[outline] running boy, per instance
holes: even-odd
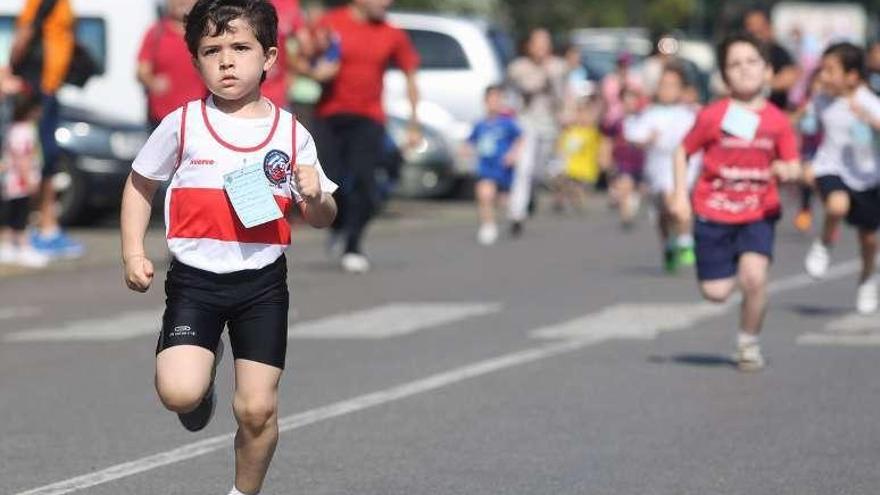
[[[673,162],[675,152],[693,126],[696,115],[689,105],[684,104],[682,100],[687,83],[683,69],[675,65],[668,65],[662,71],[656,95],[656,102],[635,119],[627,122],[624,128],[624,137],[630,142],[646,150],[645,180],[658,212],[658,229],[664,252],[664,267],[667,272],[673,273],[681,266],[692,266],[694,262],[692,227],[689,218],[678,222],[671,213],[674,185]],[[690,166],[688,173],[688,184],[692,187],[698,171],[698,166]]]
[[[518,159],[522,145],[521,130],[513,118],[504,113],[503,90],[501,86],[493,85],[487,88],[485,94],[486,117],[476,125],[468,141],[475,149],[479,159],[478,171],[477,175],[478,179],[475,189],[480,225],[478,232],[478,242],[483,245],[491,245],[497,241],[498,233],[495,208],[499,204],[506,205],[513,178],[514,165]]]
[[[333,221],[337,209],[331,195],[336,186],[324,176],[311,136],[291,115],[261,96],[260,84],[277,58],[277,13],[267,0],[198,0],[186,20],[186,43],[210,95],[204,100],[191,101],[163,119],[133,163],[123,194],[121,218],[122,250],[126,285],[137,292],[149,290],[155,270],[144,249],[144,236],[151,211],[151,201],[160,182],[170,180],[165,199],[166,238],[173,258],[165,281],[166,307],[157,348],[155,385],[161,402],[192,432],[206,427],[215,406],[213,377],[222,352],[221,333],[227,324],[234,358],[235,382],[233,409],[238,426],[235,442],[235,480],[230,495],[259,493],[277,442],[277,388],[285,364],[289,297],[284,252],[290,241],[290,228],[284,217],[295,201],[310,225],[324,228]]]
[[[829,47],[823,54],[819,76],[825,93],[813,99],[823,133],[823,138],[812,164],[816,185],[824,204],[825,219],[820,238],[815,241],[805,259],[806,270],[812,277],[821,278],[826,274],[830,263],[830,251],[833,245],[835,231],[843,219],[856,228],[862,256],[862,269],[857,291],[856,306],[859,313],[866,314],[876,312],[878,304],[878,287],[874,276],[877,247],[877,231],[880,226],[880,158],[875,130],[880,128],[880,99],[864,84],[864,50],[849,43],[839,43]]]
[[[772,258],[776,223],[781,214],[777,180],[797,180],[800,175],[796,136],[785,114],[765,99],[764,88],[772,70],[759,41],[748,35],[737,34],[727,38],[719,47],[718,58],[724,80],[730,91],[730,96],[710,104],[698,114],[696,123],[676,153],[673,212],[682,220],[690,217],[691,207],[687,184],[688,156],[703,150],[703,164],[692,194],[693,208],[697,219],[694,226],[697,272],[703,297],[714,302],[725,302],[739,285],[743,295],[735,361],[742,371],[760,370],[764,365],[758,339],[767,306],[766,288],[769,265]]]

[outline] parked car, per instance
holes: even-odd
[[[63,223],[87,223],[95,219],[97,211],[117,206],[132,159],[147,137],[145,122],[146,111],[144,93],[135,79],[136,57],[142,35],[157,17],[157,4],[153,1],[121,2],[117,0],[72,0],[72,6],[77,15],[76,38],[89,52],[98,65],[98,73],[82,88],[66,86],[59,91],[62,119],[56,136],[63,153],[59,172],[54,181],[59,192],[60,214]],[[0,66],[8,65],[8,56],[16,18],[24,4],[24,0],[4,0],[0,5]]]
[[[474,173],[475,165],[473,158],[459,152],[461,146],[470,134],[474,125],[483,115],[483,99],[486,86],[504,81],[506,67],[513,55],[513,44],[505,32],[487,21],[445,15],[395,12],[390,14],[389,21],[407,32],[422,60],[417,78],[421,99],[419,117],[426,129],[426,146],[406,157],[399,193],[408,196],[443,196],[453,191],[458,181]],[[394,132],[395,121],[408,119],[410,110],[406,97],[405,79],[400,70],[393,67],[386,72],[384,97],[385,109],[391,119],[389,123],[392,133],[400,138],[403,134]]]

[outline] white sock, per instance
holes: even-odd
[[[690,234],[682,234],[677,236],[676,243],[679,248],[692,248],[694,245],[694,237]]]
[[[757,345],[759,343],[759,339],[757,335],[750,334],[740,331],[737,336],[737,345],[740,347],[753,345]]]
[[[242,492],[238,490],[234,485],[228,495],[247,495]]]

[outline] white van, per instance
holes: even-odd
[[[99,73],[90,79],[83,88],[66,86],[59,91],[62,121],[55,135],[63,152],[56,183],[59,193],[62,222],[67,223],[94,221],[93,212],[117,207],[124,181],[130,169],[130,163],[146,139],[146,104],[144,92],[136,79],[137,54],[143,34],[158,17],[156,0],[71,0],[77,19],[77,39],[90,53],[97,62]],[[25,2],[21,0],[3,0],[0,4],[0,66],[7,66],[16,18]]]

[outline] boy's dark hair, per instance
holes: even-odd
[[[744,43],[752,45],[757,51],[765,63],[769,63],[770,59],[768,53],[766,45],[752,35],[745,32],[736,32],[725,37],[719,45],[716,54],[719,67],[723,76],[730,48],[735,44],[740,43]]]
[[[662,72],[663,75],[667,73],[672,74],[678,77],[682,85],[683,86],[687,86],[689,83],[688,75],[684,67],[681,63],[675,62],[674,61],[664,65]]]
[[[485,90],[484,95],[484,99],[489,97],[492,93],[496,92],[503,93],[504,89],[504,86],[500,84],[490,84]]]
[[[32,112],[43,104],[39,93],[32,91],[23,91],[15,95],[12,100],[12,118],[14,122],[24,122],[30,119]]]
[[[865,68],[865,52],[860,47],[848,42],[841,42],[830,45],[823,53],[823,57],[834,57],[839,60],[845,73],[849,73],[855,71],[858,75],[860,80],[864,80],[866,71]]]
[[[277,13],[273,5],[267,0],[198,0],[185,19],[185,38],[188,49],[192,56],[196,57],[200,39],[205,36],[218,36],[230,31],[230,22],[236,19],[241,19],[247,22],[253,31],[255,36],[265,51],[272,47],[277,47],[278,41],[277,27],[278,23]]]

